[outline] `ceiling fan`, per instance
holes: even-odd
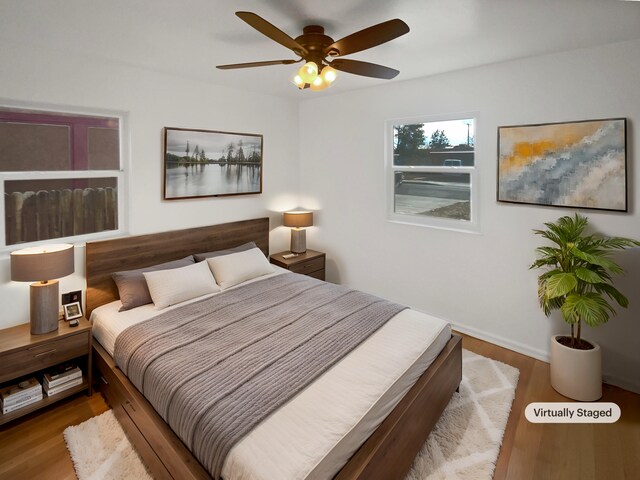
[[[239,11],[236,15],[261,33],[278,43],[290,49],[301,58],[221,65],[217,65],[218,69],[235,69],[285,64],[286,65],[305,62],[294,77],[293,82],[301,89],[322,90],[330,86],[337,76],[336,70],[363,76],[384,79],[391,79],[398,75],[400,71],[384,66],[362,61],[339,58],[351,54],[385,43],[409,32],[409,28],[406,23],[399,19],[393,19],[364,29],[336,41],[324,34],[324,28],[319,25],[309,25],[303,28],[303,34],[294,39],[255,13]]]

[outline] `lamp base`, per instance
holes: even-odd
[[[292,253],[302,253],[306,252],[306,230],[299,228],[292,228],[291,233],[291,244],[290,249]]]
[[[59,312],[58,305],[59,289],[58,280],[53,280],[46,283],[34,283],[30,285],[30,315],[31,335],[37,335],[52,332],[58,330]]]

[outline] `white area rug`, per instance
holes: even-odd
[[[516,368],[463,350],[463,377],[459,392],[454,395],[415,461],[405,480],[452,480],[456,479],[473,480],[491,480],[515,393],[519,372]],[[112,412],[108,411],[101,415],[88,420],[77,426],[68,427],[64,434],[79,480],[107,480],[126,479],[145,480],[151,478],[124,433]]]
[[[151,480],[151,476],[147,472],[137,453],[133,448],[111,410],[78,425],[69,427],[64,432],[64,437],[73,462],[78,480],[122,480],[126,479],[145,480]]]
[[[520,370],[503,363],[463,350],[463,376],[459,393],[454,393],[453,397],[422,448],[405,480],[452,480],[456,479],[473,480],[491,480],[514,397]]]

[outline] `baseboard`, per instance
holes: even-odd
[[[550,362],[549,353],[539,349],[533,348],[527,345],[507,339],[503,337],[491,334],[466,325],[454,322],[450,322],[453,329],[460,332],[468,335],[494,344],[539,360],[548,363]],[[603,382],[635,393],[640,393],[640,384],[624,379],[603,373]]]
[[[636,393],[640,394],[640,384],[632,382],[627,379],[621,379],[617,377],[607,374],[603,374],[603,382],[609,385],[612,385]]]
[[[513,341],[500,336],[491,334],[466,325],[455,322],[450,322],[453,329],[468,335],[494,344],[508,349],[548,363],[549,361],[549,353],[518,342]]]

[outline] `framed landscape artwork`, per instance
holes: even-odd
[[[168,200],[217,196],[256,194],[262,193],[262,158],[263,136],[258,134],[237,133],[164,127],[164,199]]]
[[[626,136],[626,118],[608,119],[534,125],[498,127],[498,175],[497,200],[503,202],[617,211],[627,211]]]

